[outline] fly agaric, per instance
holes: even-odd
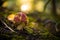
[[[14,23],[19,23],[20,22],[27,23],[27,15],[23,12],[19,12],[16,14],[12,14],[8,16],[8,20],[9,20]]]

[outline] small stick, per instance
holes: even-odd
[[[15,32],[13,29],[8,26],[5,22],[1,20],[1,21],[7,28],[13,32]]]

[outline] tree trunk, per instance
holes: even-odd
[[[56,0],[52,0],[52,15],[56,22],[59,22],[59,18],[57,14],[56,7]]]

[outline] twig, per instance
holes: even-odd
[[[7,27],[10,31],[15,32],[13,29],[8,26],[5,22],[1,20],[1,21],[5,26],[6,27]]]

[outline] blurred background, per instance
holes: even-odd
[[[10,40],[60,40],[59,36],[60,38],[60,0],[0,0],[0,40],[5,40],[3,39]]]

